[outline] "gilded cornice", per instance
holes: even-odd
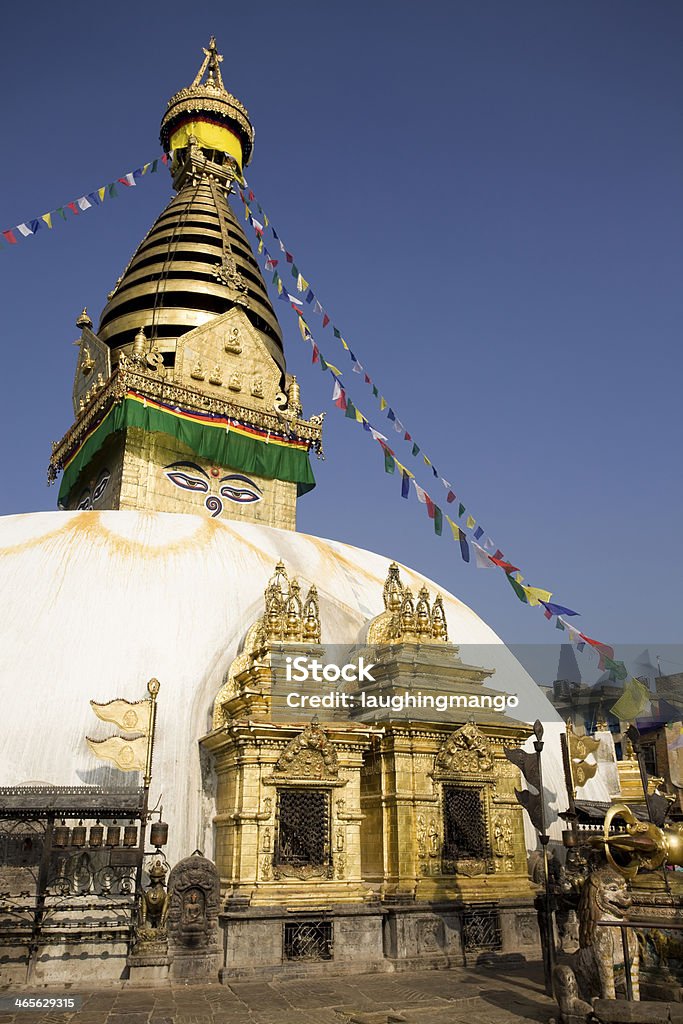
[[[284,433],[295,439],[307,441],[319,458],[324,458],[322,443],[322,422],[285,418],[274,413],[249,409],[236,403],[193,390],[185,386],[149,375],[127,364],[125,368],[119,366],[108,381],[90,400],[74,424],[59,442],[53,442],[52,453],[48,468],[48,482],[53,482],[72,454],[82,443],[95,426],[101,421],[112,406],[123,400],[128,391],[132,390],[145,397],[201,413],[213,413],[277,433]]]

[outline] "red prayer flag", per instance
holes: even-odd
[[[579,632],[579,636],[586,642],[600,652],[601,655],[609,657],[612,661],[614,658],[614,649],[610,646],[593,639]]]
[[[447,495],[447,499],[446,499],[448,503],[451,503],[456,500],[456,496],[454,492],[450,489]]]
[[[330,320],[329,316],[325,313],[323,317],[322,325],[324,329],[330,321]]]
[[[250,189],[248,194],[249,196],[249,200],[251,201],[255,200],[255,196],[253,191],[251,190]]]
[[[12,230],[9,229],[2,232],[3,236],[6,238],[9,243],[13,244],[17,244],[17,239]]]
[[[519,571],[518,567],[516,567],[510,563],[506,561],[501,557],[489,556],[490,560],[495,564],[503,569],[508,574]]]
[[[430,519],[435,519],[435,511],[436,507],[435,504],[429,496],[425,492],[425,496],[428,514]]]
[[[169,160],[169,155],[165,153],[164,154],[161,159],[162,163],[167,164]]]
[[[78,215],[79,211],[75,203],[76,202],[68,202],[67,207],[76,215]]]
[[[312,364],[318,362],[319,358],[319,350],[316,344],[313,342],[312,360]]]
[[[292,254],[286,251],[285,253],[286,257],[286,261],[291,264],[292,262],[293,264],[293,258]]]

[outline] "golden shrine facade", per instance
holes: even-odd
[[[330,960],[336,970],[394,969],[464,963],[485,953],[534,952],[538,940],[521,811],[515,795],[519,772],[504,756],[504,748],[522,744],[530,727],[497,711],[464,709],[442,714],[421,706],[405,714],[368,708],[368,694],[387,703],[398,693],[481,695],[497,693],[481,685],[492,672],[460,662],[457,646],[449,642],[442,604],[423,589],[416,598],[401,584],[398,566],[392,565],[384,592],[385,612],[372,621],[354,651],[372,655],[374,679],[345,686],[352,706],[293,710],[286,693],[305,688],[283,681],[281,669],[287,658],[324,659],[331,645],[323,646],[316,588],[305,594],[280,562],[265,592],[264,614],[252,625],[215,701],[212,730],[200,742],[215,767],[215,853],[224,904],[220,922],[226,933],[224,977],[292,969],[320,970]]]

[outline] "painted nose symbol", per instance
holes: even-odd
[[[212,518],[220,515],[223,509],[223,503],[220,497],[214,494],[209,494],[205,500],[205,507],[210,513]]]

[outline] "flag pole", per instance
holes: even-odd
[[[544,890],[544,922],[545,942],[542,942],[546,993],[553,997],[553,983],[552,978],[555,959],[554,938],[554,931],[552,915],[552,898],[550,884],[548,849],[550,837],[547,833],[546,826],[541,756],[544,746],[543,736],[544,730],[541,721],[537,719],[532,727],[535,735],[534,748],[537,757],[540,801],[540,840],[543,858]]]

